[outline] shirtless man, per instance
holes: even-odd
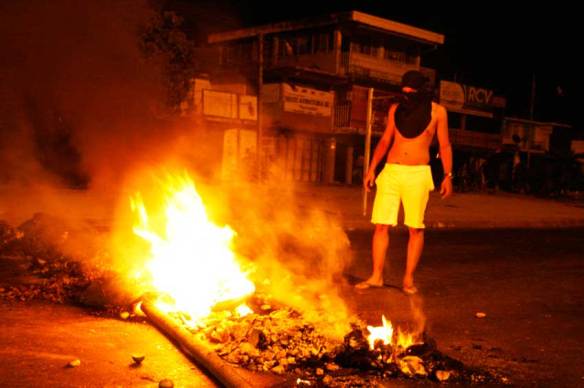
[[[448,134],[447,112],[444,107],[433,102],[429,80],[418,71],[409,71],[403,75],[401,86],[405,96],[403,101],[390,107],[388,115],[388,123],[383,135],[374,152],[370,167],[363,182],[365,189],[369,192],[373,184],[378,185],[371,220],[375,227],[372,244],[372,275],[366,280],[356,285],[358,289],[383,286],[383,267],[389,244],[389,226],[396,226],[400,202],[403,203],[405,219],[404,224],[408,226],[409,232],[406,269],[403,280],[403,291],[410,296],[418,291],[414,283],[414,273],[422,253],[424,242],[424,215],[430,191],[434,189],[431,171],[429,164],[429,150],[433,137],[437,133],[440,149],[440,155],[444,171],[444,177],[439,191],[444,199],[452,194],[452,152]],[[384,168],[376,179],[375,174],[376,168],[389,150]]]

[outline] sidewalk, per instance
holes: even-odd
[[[536,198],[524,195],[501,193],[494,194],[478,193],[458,193],[443,201],[436,190],[431,195],[426,214],[426,227],[431,229],[446,228],[474,229],[495,228],[547,228],[584,227],[584,203],[564,203],[556,200]],[[331,186],[306,187],[297,188],[298,196],[342,220],[343,226],[349,230],[371,228],[370,219],[374,190],[368,196],[367,216],[363,216],[363,200],[361,187]],[[402,223],[403,213],[400,213],[400,224]]]

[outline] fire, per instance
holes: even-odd
[[[239,317],[243,317],[253,313],[253,310],[250,308],[245,304],[240,304],[235,310],[235,311]]]
[[[155,290],[170,295],[174,301],[172,308],[189,314],[193,322],[199,322],[211,313],[214,306],[222,302],[243,299],[254,292],[255,288],[238,262],[231,246],[235,232],[228,226],[220,227],[209,220],[203,201],[197,192],[194,183],[187,175],[167,178],[163,188],[164,195],[162,211],[149,213],[139,193],[131,199],[131,206],[138,219],[133,228],[133,232],[149,244],[149,256],[146,262],[147,277]]]
[[[404,332],[399,329],[395,330],[391,322],[386,319],[384,315],[382,315],[382,326],[375,327],[373,326],[367,326],[368,331],[370,333],[367,338],[371,350],[373,350],[377,341],[381,341],[385,345],[390,345],[398,351],[406,349],[417,342],[414,334]]]
[[[377,327],[371,326],[366,326],[370,334],[368,338],[369,345],[371,350],[373,350],[375,346],[375,341],[382,341],[384,345],[390,345],[393,338],[393,334],[394,330],[392,324],[386,320],[385,316],[382,314],[382,326]]]

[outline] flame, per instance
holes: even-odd
[[[202,200],[198,193],[192,180],[187,175],[169,177],[164,183],[163,211],[149,215],[139,192],[131,200],[131,206],[138,219],[132,231],[149,244],[149,257],[146,263],[146,274],[138,274],[142,277],[147,276],[155,290],[170,295],[174,301],[174,306],[159,306],[166,310],[170,309],[188,313],[193,321],[200,321],[211,313],[212,308],[218,303],[245,298],[254,292],[255,286],[248,278],[237,261],[235,253],[231,249],[231,242],[236,233],[228,226],[220,227],[210,221]]]
[[[377,341],[382,341],[383,345],[390,345],[397,351],[404,350],[417,343],[415,334],[405,332],[399,329],[395,330],[391,322],[387,320],[383,314],[382,317],[382,326],[366,326],[370,334],[367,337],[370,349],[373,350]]]
[[[393,337],[394,330],[392,324],[386,320],[385,316],[382,314],[382,326],[377,327],[371,326],[366,326],[370,334],[368,338],[369,345],[371,350],[373,350],[375,346],[375,342],[380,340],[385,345],[390,345]]]
[[[235,310],[235,311],[239,317],[243,317],[253,313],[253,310],[245,304],[240,304]]]

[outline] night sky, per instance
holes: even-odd
[[[558,15],[548,9],[538,15],[523,13],[510,14],[509,9],[493,3],[479,5],[485,9],[470,10],[450,8],[430,15],[399,16],[389,1],[275,1],[267,4],[257,1],[238,1],[218,0],[212,1],[175,0],[166,2],[166,7],[173,9],[184,16],[191,35],[200,41],[205,33],[320,15],[342,11],[357,10],[444,34],[446,38],[445,45],[438,50],[423,57],[421,65],[437,69],[439,78],[492,89],[508,99],[507,116],[528,118],[532,79],[535,74],[536,88],[535,119],[568,123],[583,129],[584,120],[576,113],[577,87],[582,84],[584,61],[579,58],[580,36],[578,26],[583,23],[577,12],[564,11],[565,15]]]

